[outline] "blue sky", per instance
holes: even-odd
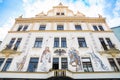
[[[79,11],[86,15],[86,16],[93,17],[98,17],[98,14],[100,14],[104,17],[106,17],[107,25],[108,23],[109,27],[112,27],[120,25],[120,0],[0,0],[0,40],[2,40],[6,37],[5,36],[10,29],[13,25],[15,20],[15,18],[20,17],[18,16],[23,15],[23,17],[32,17],[39,13],[43,11],[46,13],[49,9],[52,9],[52,7],[57,5],[61,2],[62,2],[64,6],[65,5],[69,7],[69,9],[73,10],[75,14],[78,10]]]

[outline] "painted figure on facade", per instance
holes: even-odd
[[[41,68],[42,71],[49,71],[49,69],[48,69],[50,65],[48,64],[51,63],[51,54],[49,48],[50,47],[46,47],[41,56],[40,62],[42,63]]]
[[[81,69],[81,65],[79,53],[77,50],[72,47],[69,51],[68,53],[69,55],[70,61],[70,65],[73,65],[71,66],[76,67],[76,71],[82,70]]]

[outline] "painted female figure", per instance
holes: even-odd
[[[48,67],[49,68],[50,68],[49,65],[50,67],[49,63],[51,63],[51,54],[49,48],[50,47],[46,47],[41,56],[41,58],[40,62],[42,63],[41,68],[42,71],[49,71]]]

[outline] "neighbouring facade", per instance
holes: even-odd
[[[115,35],[118,39],[120,42],[120,26],[115,27],[111,28]]]
[[[15,19],[15,22],[13,26],[6,36],[6,37],[3,41],[0,47],[0,80],[33,80],[37,79],[50,80],[54,80],[58,79],[65,80],[70,80],[74,79],[79,80],[79,79],[84,80],[82,79],[91,80],[120,80],[120,43],[116,38],[114,34],[108,26],[104,18],[100,15],[97,17],[87,17],[83,14],[81,12],[77,12],[76,14],[66,6],[65,6],[60,3],[58,6],[55,6],[45,14],[42,12],[34,17],[30,18],[23,18],[21,15],[20,17]]]

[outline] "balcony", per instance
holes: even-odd
[[[118,54],[120,54],[120,50],[115,47],[115,46],[111,47],[110,49],[103,51],[99,51],[101,55],[105,54],[109,54],[113,56],[114,57]]]
[[[8,57],[13,54],[18,54],[18,56],[21,52],[16,51],[16,48],[12,50],[11,47],[12,49],[12,45],[6,45],[5,49],[4,49],[1,51],[0,52],[1,53],[5,55],[7,57]]]

